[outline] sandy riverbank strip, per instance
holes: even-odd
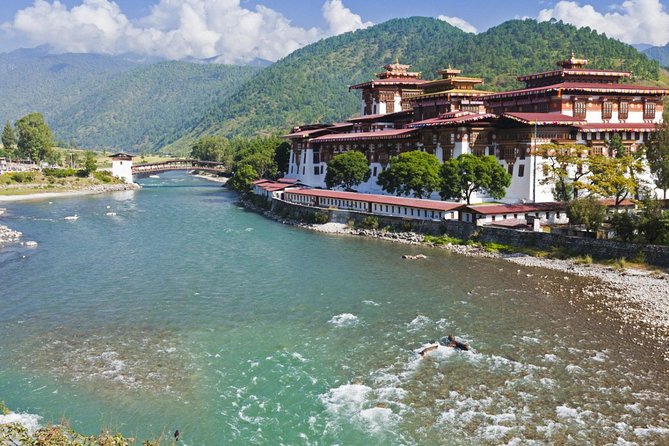
[[[137,184],[133,183],[129,184],[112,184],[96,185],[86,189],[57,192],[38,192],[29,194],[15,195],[0,195],[0,202],[10,202],[25,201],[40,200],[65,197],[82,196],[117,191],[136,190],[141,187]]]

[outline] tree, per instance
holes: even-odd
[[[542,157],[544,161],[542,164],[543,174],[543,178],[538,182],[542,185],[553,184],[553,195],[556,200],[565,202],[578,197],[578,187],[575,187],[581,179],[589,174],[588,158],[584,156],[589,152],[587,146],[576,144],[567,145],[549,144],[545,144],[539,147],[538,155]]]
[[[247,193],[250,191],[253,181],[257,180],[259,177],[255,169],[250,165],[246,164],[241,166],[233,172],[233,175],[227,183],[229,187],[239,192],[243,193]]]
[[[641,170],[643,169],[641,162],[630,155],[619,158],[615,158],[603,156],[595,156],[590,158],[590,169],[591,175],[588,177],[589,183],[578,183],[591,192],[601,197],[614,199],[614,206],[617,209],[622,201],[631,195],[635,195],[639,188],[639,184],[637,178],[629,173]]]
[[[278,169],[279,173],[284,174],[288,172],[290,159],[291,147],[290,143],[285,141],[278,145],[275,150],[274,161]]]
[[[363,153],[358,151],[348,151],[334,157],[327,165],[327,170],[325,178],[325,184],[330,189],[341,186],[347,190],[351,190],[356,186],[370,178],[371,172],[367,159]]]
[[[620,135],[616,133],[607,141],[607,147],[609,151],[609,156],[614,156],[617,158],[622,158],[627,155],[626,150],[622,142],[622,139]]]
[[[439,175],[440,161],[433,155],[419,151],[410,151],[391,158],[389,168],[380,173],[378,179],[378,183],[384,190],[393,194],[408,196],[412,194],[417,198],[422,198],[428,196],[439,187]]]
[[[667,197],[667,189],[669,189],[669,122],[665,122],[658,127],[657,131],[653,134],[650,142],[646,149],[646,155],[650,170],[653,177],[655,185],[664,192],[663,197],[666,201]]]
[[[3,131],[1,139],[3,146],[4,151],[6,155],[11,156],[16,146],[16,139],[14,131],[9,121],[7,121]]]
[[[19,156],[27,157],[34,161],[42,161],[47,155],[53,147],[53,134],[44,120],[43,116],[39,113],[32,113],[25,116],[16,122],[16,126],[18,137],[17,144]]]
[[[83,170],[86,175],[88,175],[93,172],[97,170],[97,163],[95,154],[92,151],[88,150],[84,152]]]
[[[494,156],[478,156],[470,154],[462,154],[456,158],[447,160],[441,167],[441,187],[440,196],[444,199],[465,200],[467,204],[470,204],[471,195],[475,192],[486,193],[497,200],[504,197],[507,188],[511,182],[511,176],[499,163]]]
[[[566,210],[568,216],[571,224],[580,225],[584,225],[588,231],[592,232],[597,230],[603,222],[606,216],[606,207],[599,202],[594,196],[587,196],[589,197],[575,199],[568,203]]]
[[[197,140],[191,147],[191,157],[199,160],[208,161],[220,162],[224,159],[229,143],[227,139],[221,136],[207,135]]]

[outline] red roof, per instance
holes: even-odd
[[[590,69],[580,68],[576,69],[564,68],[566,69],[555,70],[544,72],[525,75],[517,77],[518,81],[522,81],[556,76],[573,75],[605,76],[618,77],[631,77],[631,73],[625,71]]]
[[[478,214],[487,215],[493,215],[508,214],[532,212],[541,212],[557,210],[561,210],[565,208],[564,203],[556,202],[547,202],[543,203],[521,204],[491,204],[471,205],[466,207],[465,210],[470,210]]]
[[[386,130],[371,132],[347,133],[333,134],[321,136],[312,140],[312,142],[330,142],[368,140],[391,139],[401,139],[411,137],[411,133],[415,131],[414,129],[395,129],[391,130]]]
[[[353,122],[374,121],[386,119],[391,118],[395,118],[413,113],[413,110],[402,110],[400,111],[391,113],[383,114],[373,114],[355,117],[347,119],[347,121],[351,123]]]
[[[572,116],[556,113],[542,113],[520,112],[507,112],[502,114],[502,116],[525,124],[538,125],[576,125],[584,123],[585,119],[579,119]]]
[[[387,205],[401,206],[432,210],[447,211],[458,209],[464,206],[460,203],[446,202],[442,201],[399,197],[386,195],[370,194],[365,194],[354,192],[337,191],[317,189],[298,189],[290,191],[290,194],[327,198],[339,199]]]
[[[419,85],[428,82],[428,81],[422,79],[412,78],[386,78],[384,79],[376,79],[358,84],[353,85],[349,86],[349,90],[354,89],[359,89],[367,87],[375,88],[373,87],[376,85],[386,86],[391,85]]]
[[[655,87],[624,84],[604,84],[588,82],[564,82],[547,86],[538,87],[516,90],[497,93],[486,96],[486,100],[502,99],[519,96],[526,96],[540,93],[564,91],[580,91],[596,93],[617,93],[640,94],[650,94],[665,95],[669,94],[669,90]]]
[[[658,124],[654,123],[591,123],[587,124],[577,125],[576,127],[583,132],[591,133],[594,132],[621,131],[636,132],[653,132],[657,130]]]
[[[607,206],[608,207],[614,207],[615,205],[615,199],[600,199],[599,202],[603,205]],[[619,205],[619,206],[628,207],[635,207],[636,205],[632,200],[628,199],[624,199]]]
[[[460,124],[479,121],[489,119],[493,119],[497,117],[496,115],[488,113],[478,113],[466,112],[456,112],[446,113],[438,117],[412,123],[409,126],[413,128],[418,128],[434,126],[451,125]]]

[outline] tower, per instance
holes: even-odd
[[[127,183],[133,183],[132,166],[132,156],[126,153],[120,152],[109,156],[112,160],[112,175],[119,178],[123,179]]]

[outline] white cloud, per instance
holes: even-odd
[[[615,38],[627,43],[649,43],[655,45],[665,45],[669,40],[669,15],[659,0],[626,0],[620,5],[616,5],[611,8],[611,12],[602,13],[596,10],[592,5],[586,4],[582,6],[578,3],[573,1],[560,1],[552,8],[540,10],[538,17],[539,22],[555,19],[581,27],[588,26],[611,37]]]
[[[478,33],[477,28],[465,20],[461,18],[457,17],[452,17],[443,15],[439,15],[438,19],[446,22],[466,32],[471,33]]]
[[[18,11],[12,21],[0,25],[0,39],[16,43],[21,42],[21,46],[49,44],[58,52],[89,52],[113,54],[128,52],[177,59],[189,57],[204,58],[219,56],[218,61],[228,63],[241,63],[257,58],[276,60],[301,47],[327,36],[365,27],[370,25],[343,5],[341,0],[327,0],[323,6],[323,15],[329,27],[326,32],[317,28],[306,29],[294,25],[280,13],[261,4],[250,10],[242,6],[239,0],[160,0],[152,6],[148,15],[135,21],[130,21],[113,0],[84,0],[77,6],[69,8],[58,0],[34,0],[33,5]]]
[[[329,26],[330,35],[336,35],[351,31],[368,27],[374,24],[371,22],[362,22],[361,16],[353,13],[352,11],[344,6],[341,0],[328,0],[323,4],[322,11],[324,17]]]

